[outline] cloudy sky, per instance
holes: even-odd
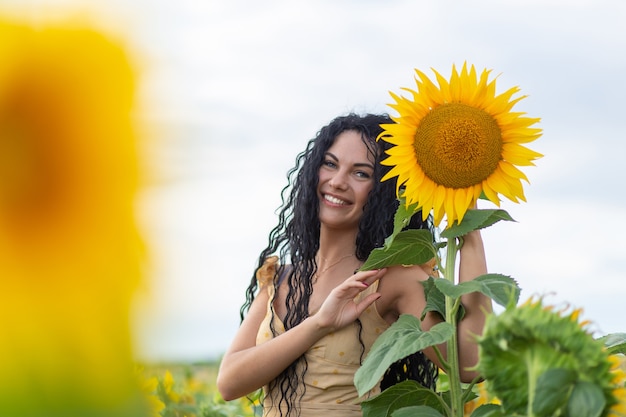
[[[430,67],[449,77],[452,64],[473,63],[479,70],[492,68],[500,93],[517,84],[526,97],[514,109],[542,119],[543,136],[529,147],[546,155],[525,172],[532,183],[526,186],[527,204],[503,204],[517,222],[498,224],[484,232],[490,270],[516,277],[522,288],[522,299],[543,294],[551,305],[582,307],[596,334],[626,331],[623,308],[626,293],[626,203],[625,190],[626,72],[626,4],[621,0],[490,0],[470,1],[432,0],[320,0],[316,1],[160,0],[0,0],[3,7],[35,19],[81,8],[122,35],[141,64],[140,117],[152,130],[144,148],[148,167],[156,175],[139,199],[139,218],[152,254],[153,268],[137,303],[135,322],[138,356],[148,359],[194,360],[220,357],[237,329],[239,307],[259,253],[273,224],[285,175],[308,140],[333,117],[349,112],[391,112],[389,91],[400,92],[401,87],[414,87],[414,67],[431,75]]]

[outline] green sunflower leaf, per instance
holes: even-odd
[[[626,333],[612,333],[599,338],[598,340],[602,341],[607,349],[609,354],[615,354],[617,353],[626,354]]]
[[[406,199],[403,197],[398,197],[399,205],[394,215],[394,228],[392,234],[386,238],[384,245],[385,249],[386,248],[390,247],[398,234],[408,225],[412,217],[417,211],[418,205],[414,204],[407,207],[406,203]]]
[[[391,416],[396,411],[406,407],[421,406],[427,407],[435,410],[441,413],[443,410],[438,395],[433,391],[422,386],[415,381],[409,380],[399,383],[387,389],[372,399],[362,402],[361,406],[363,413],[363,417],[380,417]]]
[[[576,378],[576,372],[572,370],[555,368],[545,371],[537,380],[537,384],[535,390],[535,395],[532,406],[533,414],[539,417],[543,416],[547,417],[557,415],[557,411],[563,408],[567,403],[571,391]]]
[[[490,226],[501,220],[510,221],[515,221],[505,210],[499,209],[469,209],[466,213],[461,223],[455,223],[441,233],[441,237],[448,239],[456,238],[465,235],[470,232],[475,230],[479,230]]]
[[[423,229],[410,229],[398,233],[389,247],[377,248],[372,251],[364,264],[360,269],[361,271],[377,269],[395,265],[420,265],[425,263],[435,257],[437,253],[433,243],[432,235],[430,231]]]
[[[405,407],[396,411],[392,413],[391,417],[413,417],[417,416],[424,417],[443,417],[443,414],[436,410],[430,407],[426,406],[411,406],[409,407]]]
[[[605,396],[600,386],[590,382],[584,381],[579,381],[574,387],[568,403],[568,417],[598,417],[602,415],[606,402]]]
[[[516,281],[511,277],[499,274],[484,274],[470,281],[455,285],[447,280],[441,279],[434,280],[434,284],[443,295],[451,297],[455,299],[465,294],[475,292],[479,292],[489,297],[498,304],[505,307],[511,303],[514,305],[518,302],[521,290]]]
[[[505,414],[500,405],[494,404],[484,404],[475,409],[472,413],[470,417],[506,417],[511,415],[509,414]]]
[[[423,320],[428,312],[435,312],[439,314],[443,317],[445,317],[445,295],[439,290],[435,284],[435,280],[438,280],[438,278],[429,277],[427,280],[421,282],[423,286],[426,300],[426,305],[422,313],[421,320]]]
[[[391,364],[409,355],[422,350],[427,347],[443,343],[452,337],[455,328],[448,323],[443,322],[435,325],[428,331],[421,331],[420,320],[410,314],[404,314],[376,340],[362,365],[357,371],[354,378],[354,382],[360,396],[375,386]]]
[[[425,318],[428,312],[434,312],[438,314],[443,318],[446,318],[445,295],[434,283],[444,279],[430,277],[426,280],[421,282],[424,287],[426,305],[420,318],[422,320]],[[462,304],[458,307],[457,318],[457,322],[463,318],[465,314],[465,310]]]
[[[440,369],[437,382],[437,391],[444,403],[448,404],[452,404],[452,395],[450,391],[450,383],[449,376],[444,369]],[[463,384],[461,388],[461,399],[463,404],[464,404],[477,398],[478,396],[474,390],[472,389],[472,385],[467,384]]]

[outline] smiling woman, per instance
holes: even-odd
[[[401,359],[364,392],[358,392],[354,384],[355,374],[381,334],[403,315],[410,314],[421,319],[424,328],[429,329],[441,320],[436,314],[423,314],[426,301],[422,284],[433,270],[425,265],[398,265],[383,269],[358,271],[369,254],[382,244],[394,228],[394,214],[398,206],[393,181],[380,182],[387,168],[379,164],[387,145],[375,139],[382,131],[381,125],[391,121],[387,115],[348,115],[338,117],[322,128],[298,157],[296,167],[289,172],[289,187],[285,189],[278,225],[270,232],[269,246],[260,254],[258,268],[247,290],[247,299],[242,309],[242,323],[230,347],[223,358],[218,377],[218,388],[225,399],[232,400],[262,388],[264,395],[264,417],[286,416],[315,417],[324,412],[327,417],[362,417],[361,403],[380,393],[381,389],[407,379],[412,379],[427,389],[434,389],[440,360],[432,350],[419,351]],[[465,250],[461,258],[464,279],[469,280],[483,272],[485,262],[480,233],[466,239]],[[466,304],[468,329],[480,329],[490,305],[477,296]],[[477,346],[472,337],[462,337],[459,346],[464,366],[475,365]],[[419,229],[432,241],[432,223],[419,215],[412,218],[405,227]],[[466,379],[474,376],[467,371]]]

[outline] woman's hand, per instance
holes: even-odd
[[[379,269],[381,270],[364,271],[358,272],[333,289],[325,300],[316,314],[312,317],[321,328],[326,328],[330,331],[335,331],[355,321],[359,315],[382,295],[377,292],[373,293],[363,298],[360,302],[356,303],[354,299],[356,297],[373,283],[384,275],[387,269]]]

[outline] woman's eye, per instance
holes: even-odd
[[[323,163],[324,166],[331,168],[335,168],[336,166],[335,162],[334,162],[330,160],[325,160]]]
[[[371,175],[369,173],[362,171],[358,171],[355,173],[357,177],[367,179],[371,178]]]

